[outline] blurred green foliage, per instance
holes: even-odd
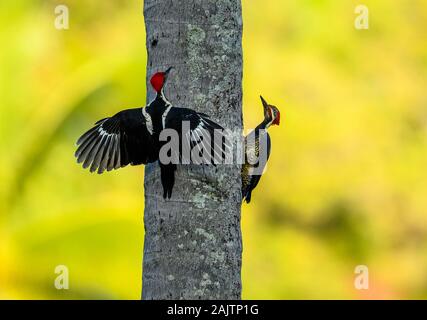
[[[242,221],[244,244],[243,267],[243,297],[252,299],[321,298],[427,298],[427,170],[427,37],[427,4],[424,0],[369,1],[370,30],[355,30],[354,25],[356,1],[321,0],[281,1],[243,0],[244,30],[244,126],[251,129],[262,119],[259,93],[282,111],[281,126],[271,128],[273,148],[267,171],[253,195],[252,204],[243,206]],[[0,203],[0,298],[19,299],[23,298],[38,299],[102,298],[135,299],[140,298],[143,237],[143,167],[131,167],[100,176],[91,174],[77,166],[73,157],[75,139],[95,121],[123,108],[143,105],[145,101],[145,33],[141,1],[60,1],[70,7],[70,30],[58,31],[54,27],[56,1],[15,0],[0,2],[0,108],[1,112]],[[70,269],[70,290],[58,291],[53,286],[55,266],[65,264]],[[355,266],[368,265],[370,273],[370,290],[358,291],[353,287]]]

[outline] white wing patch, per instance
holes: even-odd
[[[191,131],[190,136],[191,148],[195,147],[199,154],[203,154],[203,158],[206,163],[211,163],[213,159],[211,157],[210,152],[213,151],[213,157],[219,162],[221,161],[223,152],[226,152],[225,146],[222,146],[222,141],[216,141],[216,137],[209,132],[209,124],[201,117],[199,124]],[[208,151],[208,154],[204,153]]]
[[[101,136],[105,136],[109,137],[113,135],[113,134],[106,132],[102,127],[102,125],[101,125],[98,130]]]

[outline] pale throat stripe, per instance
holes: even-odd
[[[162,116],[162,128],[165,129],[165,124],[166,118],[169,112],[172,107],[171,105],[168,105],[167,109],[164,112]]]
[[[160,94],[160,95],[162,99],[165,103],[167,105],[171,105],[171,103],[165,98],[163,89],[162,87]]]
[[[153,125],[151,117],[146,111],[144,107],[142,109],[142,113],[146,121],[146,125],[147,129],[151,135],[152,133],[153,135]]]

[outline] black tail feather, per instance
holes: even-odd
[[[249,191],[249,193],[248,191],[244,197],[244,201],[245,200],[247,204],[249,204],[251,200],[251,191]]]
[[[164,165],[160,163],[161,175],[161,180],[163,188],[163,198],[166,199],[166,198],[170,199],[172,194],[172,191],[174,186],[175,178],[176,164],[172,164]]]

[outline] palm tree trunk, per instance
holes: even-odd
[[[242,248],[240,222],[240,165],[198,166],[178,166],[175,186],[170,200],[164,201],[162,197],[159,166],[153,163],[145,168],[145,235],[143,269],[143,299],[239,299],[241,295],[241,258]],[[149,76],[154,72],[170,66],[175,66],[169,77],[165,93],[173,105],[191,108],[209,115],[222,126],[234,130],[240,130],[242,126],[242,111],[241,107],[242,93],[242,48],[241,43],[242,29],[241,6],[240,0],[144,0],[144,10],[148,56],[147,71],[147,88]],[[147,100],[151,100],[155,95],[149,88]]]

